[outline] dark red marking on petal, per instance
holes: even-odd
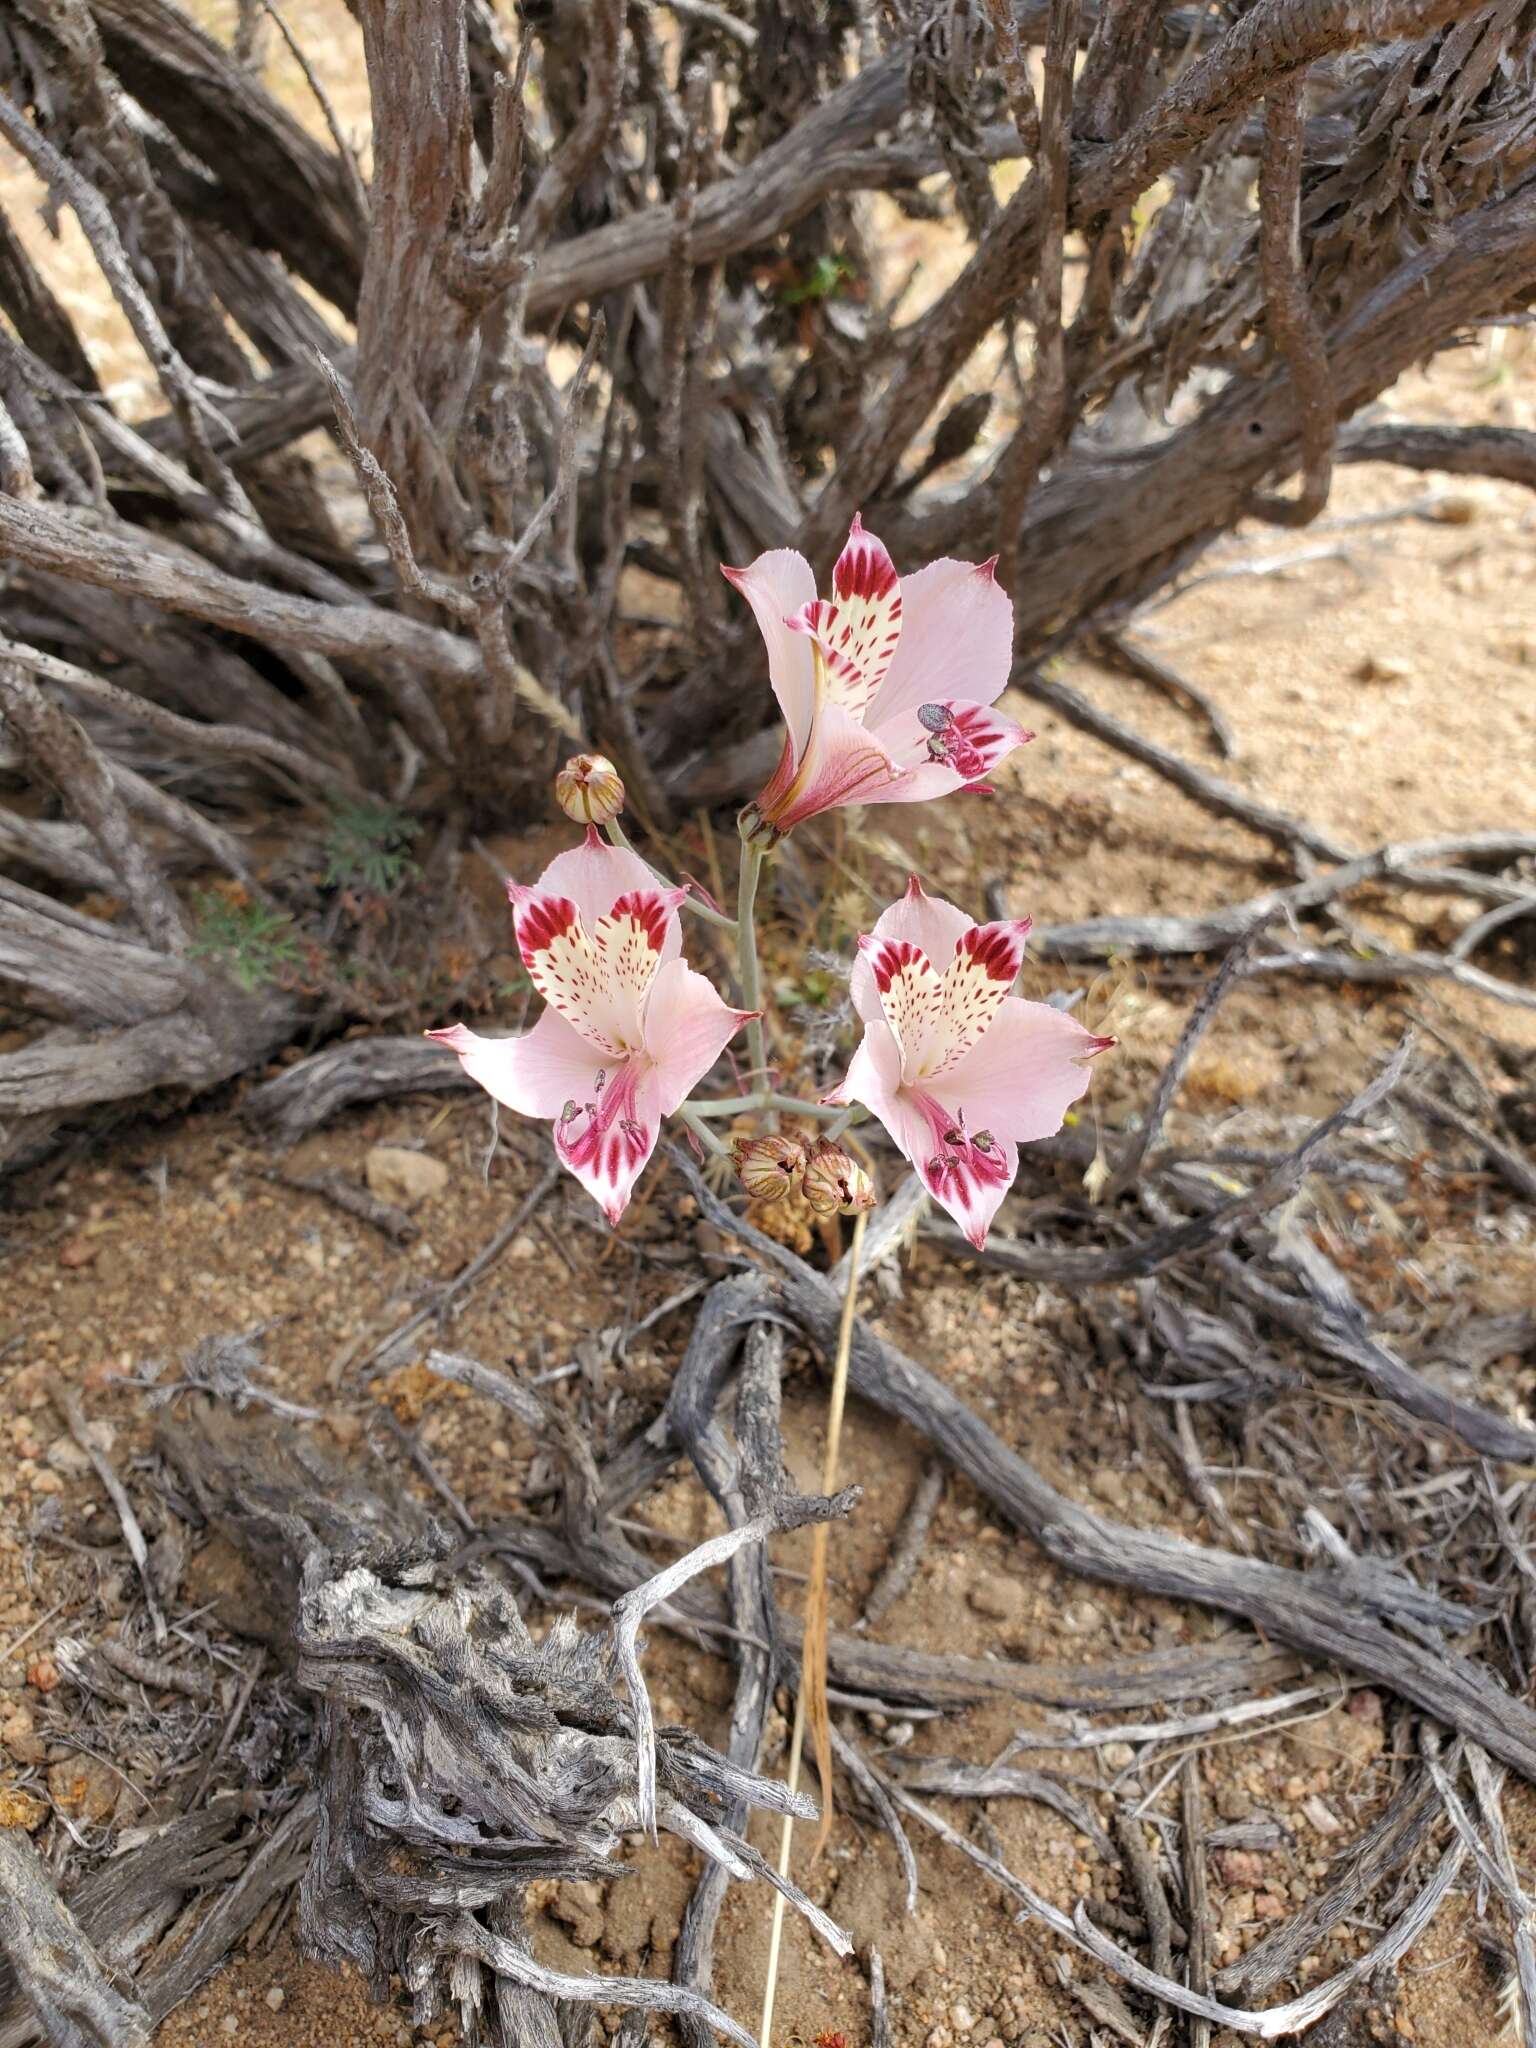
[[[1032,922],[1028,918],[974,926],[957,940],[956,951],[985,971],[993,979],[1011,985],[1023,958],[1024,942]]]
[[[906,968],[920,963],[925,966],[929,964],[923,951],[912,942],[901,940],[877,940],[870,943],[871,965],[879,992],[883,995],[888,992],[894,980]]]
[[[579,923],[579,910],[571,899],[550,896],[534,895],[515,905],[516,936],[527,965],[529,954],[542,952]]]
[[[850,529],[849,538],[834,568],[833,587],[835,594],[845,601],[854,598],[872,599],[884,596],[898,585],[899,579],[888,554],[877,538],[867,534],[857,515]],[[899,611],[899,597],[895,603]]]
[[[614,921],[628,917],[641,927],[653,951],[660,954],[666,936],[669,907],[667,898],[659,892],[647,890],[630,891],[615,901],[609,914]]]

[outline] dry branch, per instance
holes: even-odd
[[[141,2004],[115,1991],[97,1955],[58,1895],[24,1831],[9,1827],[0,1831],[0,1943],[51,2048],[148,2048],[151,2032],[150,2017]]]
[[[1054,1561],[1082,1575],[1243,1616],[1274,1640],[1363,1675],[1402,1695],[1474,1740],[1527,1778],[1536,1776],[1536,1715],[1469,1655],[1432,1649],[1354,1604],[1327,1568],[1302,1573],[1154,1532],[1112,1524],[1058,1492],[924,1368],[861,1324],[856,1327],[851,1366],[852,1390],[921,1434]],[[706,1215],[749,1245],[773,1269],[780,1299],[824,1351],[834,1343],[840,1304],[834,1284],[726,1209],[689,1168],[693,1189]]]

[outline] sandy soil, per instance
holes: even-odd
[[[232,1094],[176,1114],[138,1118],[13,1191],[0,1240],[0,1791],[71,1767],[69,1688],[40,1690],[57,1637],[107,1626],[125,1593],[101,1554],[104,1495],[66,1454],[48,1386],[81,1384],[127,1463],[146,1442],[139,1398],[114,1383],[210,1334],[258,1326],[276,1390],[323,1410],[335,1448],[399,1459],[383,1410],[414,1426],[445,1477],[483,1518],[520,1502],[532,1447],[504,1418],[406,1360],[362,1386],[357,1360],[489,1237],[533,1178],[531,1138],[508,1131],[487,1172],[488,1119],[479,1099],[392,1102],[348,1115],[282,1160],[284,1169],[361,1168],[371,1146],[405,1143],[443,1163],[447,1186],[419,1210],[420,1242],[403,1252],[322,1201],[278,1185]],[[1510,488],[1360,469],[1342,471],[1328,518],[1302,537],[1248,530],[1205,565],[1210,572],[1290,556],[1292,566],[1204,581],[1137,630],[1228,713],[1238,757],[1222,768],[1195,720],[1138,684],[1070,661],[1063,672],[1108,709],[1236,782],[1360,845],[1496,825],[1536,829],[1536,609],[1530,496]],[[1268,845],[1193,808],[1154,776],[1022,703],[1037,736],[988,805],[878,814],[827,832],[829,903],[815,918],[782,907],[775,967],[790,978],[799,937],[836,950],[897,890],[907,864],[975,909],[989,881],[1039,920],[1226,904],[1281,878]],[[1072,1303],[918,1249],[883,1314],[891,1330],[1068,1491],[1135,1521],[1210,1536],[1199,1508],[1143,1448],[1131,1385],[1088,1365]],[[952,1852],[922,1842],[922,1902],[909,1920],[889,1842],[842,1817],[810,1887],[886,1963],[899,2048],[1075,2048],[1097,2038],[1057,1978],[1057,1950]],[[1231,998],[1189,1082],[1187,1108],[1227,1114],[1234,1140],[1256,1139],[1337,1103],[1413,1020],[1446,1036],[1491,1083],[1536,1061],[1536,1015],[1440,984],[1365,994],[1290,982],[1247,986]],[[1338,1698],[1282,1732],[1200,1753],[1208,1812],[1280,1823],[1283,1847],[1215,1861],[1219,1961],[1230,1960],[1316,1886],[1385,1797],[1392,1702],[1341,1684]],[[918,1579],[876,1632],[883,1641],[1019,1660],[1082,1661],[1208,1635],[1211,1619],[1067,1580],[951,1481]],[[638,1249],[695,1251],[686,1198],[658,1171],[615,1241],[565,1188],[545,1205],[453,1324],[455,1345],[531,1373],[562,1365],[585,1330],[644,1315],[680,1283]],[[398,2010],[374,2011],[359,1987],[300,1959],[286,1923],[165,2025],[161,2048],[335,2048],[418,2039]],[[1370,1988],[1329,2046],[1402,2039],[1437,2048],[1489,2048],[1498,2034],[1497,1986],[1459,1896],[1390,1984]],[[537,1933],[541,1954],[570,1968],[664,1972],[692,1875],[687,1857],[662,1850],[594,1902],[552,1894]],[[834,1544],[834,1621],[855,1618],[923,1464],[919,1445],[854,1405],[843,1460],[867,1500]],[[1124,1040],[1094,1099],[1109,1121],[1140,1105],[1190,1002],[1190,978],[1128,968],[1095,979],[1084,1012]],[[1493,337],[1408,380],[1392,400],[1404,416],[1536,427],[1529,352],[1521,338]],[[1023,1801],[990,1801],[984,1816],[992,1849],[1056,1903],[1120,1898],[1121,1874],[1051,1812]],[[638,1338],[621,1370],[556,1382],[603,1446],[621,1443],[661,1402],[687,1333],[686,1309]],[[1442,1314],[1473,1273],[1491,1310],[1536,1302],[1532,1220],[1514,1217],[1498,1246],[1443,1237],[1419,1250],[1424,1312]],[[862,1975],[830,1961],[789,1924],[777,2045],[869,2037]],[[727,1664],[659,1637],[649,1655],[663,1712],[719,1736],[731,1683]],[[722,1918],[717,1996],[750,2024],[759,2002],[769,1914],[760,1891],[736,1889]],[[1032,1713],[994,1706],[872,1739],[986,1761]],[[244,1656],[255,1609],[206,1551],[190,1567],[223,1658]],[[797,1352],[785,1394],[789,1457],[804,1481],[820,1462],[821,1379]],[[710,1528],[699,1488],[680,1476],[640,1510],[658,1531],[692,1540]],[[94,1852],[143,1813],[130,1783],[77,1829]],[[319,65],[351,122],[357,72],[339,25]],[[1307,1982],[1368,1946],[1368,1929],[1344,1928],[1302,1970]],[[1422,936],[1444,944],[1467,906],[1416,898]],[[132,358],[105,312],[98,341],[132,407]],[[1478,1396],[1525,1414],[1530,1385],[1491,1369]],[[1047,1752],[1043,1760],[1107,1784],[1113,1763]],[[494,850],[529,872],[550,846],[506,838]],[[1485,964],[1516,977],[1531,967],[1514,934]],[[1400,903],[1361,918],[1407,944]],[[1532,1801],[1513,1799],[1518,1841],[1531,1847]],[[464,880],[494,912],[494,889],[473,865]],[[787,1538],[774,1554],[792,1572],[805,1546]],[[60,1821],[42,1818],[39,1838],[65,1851]],[[962,1829],[977,1812],[941,1802]]]
[[[100,1489],[62,1460],[47,1388],[56,1376],[83,1384],[127,1455],[143,1440],[137,1400],[112,1382],[209,1334],[260,1325],[275,1388],[321,1409],[341,1446],[399,1457],[379,1418],[382,1402],[413,1424],[445,1475],[482,1516],[517,1503],[531,1446],[483,1404],[406,1363],[361,1389],[354,1362],[490,1235],[531,1177],[529,1135],[508,1132],[486,1178],[487,1117],[479,1099],[390,1103],[344,1117],[281,1163],[358,1171],[373,1144],[418,1146],[447,1167],[447,1187],[420,1211],[421,1242],[404,1253],[318,1199],[274,1184],[271,1160],[225,1100],[137,1123],[23,1188],[5,1223],[0,1716],[26,1706],[59,1767],[70,1699],[27,1682],[57,1635],[111,1612],[98,1565],[37,1536],[40,1512],[74,1537],[101,1526]],[[1459,484],[1429,512],[1370,527],[1343,523],[1423,496],[1416,480],[1347,471],[1324,530],[1350,557],[1207,583],[1151,620],[1158,646],[1229,713],[1240,739],[1232,778],[1358,842],[1532,819],[1528,770],[1536,724],[1528,500],[1513,491]],[[991,806],[891,817],[834,836],[832,904],[811,935],[826,942],[894,889],[906,861],[968,903],[994,878],[1040,919],[1232,901],[1272,878],[1269,849],[1204,817],[1151,776],[1032,710],[1038,737]],[[1135,1520],[1208,1534],[1198,1508],[1138,1446],[1131,1389],[1086,1366],[1071,1305],[1041,1290],[917,1251],[887,1323],[1061,1486]],[[952,1853],[923,1843],[923,1900],[908,1921],[889,1843],[844,1819],[811,1882],[836,1915],[885,1953],[898,2043],[1033,2048],[1091,2038],[1055,1975],[1053,1942],[1027,1927]],[[1229,1111],[1233,1133],[1252,1135],[1333,1104],[1417,1013],[1487,1073],[1536,1049],[1536,1015],[1438,986],[1364,996],[1299,983],[1245,988],[1231,1000],[1192,1079],[1189,1108]],[[1080,1660],[1203,1636],[1212,1620],[1066,1580],[952,1482],[918,1579],[878,1631],[885,1641],[1026,1660]],[[1227,1960],[1324,1878],[1336,1844],[1313,1823],[1319,1799],[1351,1838],[1384,1797],[1384,1701],[1343,1687],[1336,1704],[1278,1735],[1204,1751],[1201,1772],[1213,1815],[1279,1821],[1284,1847],[1216,1861],[1216,1909]],[[688,1247],[687,1200],[658,1173],[615,1241],[562,1189],[466,1303],[454,1343],[530,1373],[563,1363],[584,1329],[644,1314],[677,1287],[676,1272],[639,1261],[636,1247]],[[227,2036],[277,2048],[412,2038],[404,2021],[298,1957],[289,1932],[226,1974],[163,2029],[165,2048],[202,2048]],[[1495,1985],[1457,1902],[1352,2036],[1471,2048],[1496,2037]],[[596,1912],[555,1895],[539,1931],[544,1953],[578,1968],[664,1970],[690,1877],[685,1856],[648,1853],[642,1877],[608,1886]],[[855,1617],[921,1469],[918,1447],[855,1406],[844,1461],[868,1500],[834,1547],[835,1619]],[[1140,1102],[1190,999],[1185,987],[1138,971],[1100,979],[1087,1001],[1126,1041],[1096,1096],[1108,1119]],[[1045,1808],[994,1800],[985,1812],[994,1848],[1056,1902],[1119,1896],[1120,1873]],[[656,1409],[687,1332],[686,1310],[658,1323],[598,1385],[559,1381],[603,1443],[618,1443]],[[856,1968],[835,1966],[790,1928],[780,2008],[784,2043],[831,2030],[866,2039],[866,1993]],[[720,1733],[729,1667],[660,1639],[651,1654],[665,1713]],[[759,1998],[768,1916],[761,1896],[736,1891],[722,1920],[719,1996],[749,2019]],[[1488,389],[1486,350],[1400,398],[1406,411],[1481,406],[1526,425],[1535,407],[1512,379]],[[1067,672],[1104,704],[1199,758],[1209,753],[1189,717],[1136,685],[1073,664]],[[986,1760],[1030,1713],[997,1706],[915,1729],[914,1748]],[[818,1377],[797,1353],[786,1392],[790,1455],[802,1479],[813,1477],[822,1427]],[[1496,1306],[1536,1300],[1529,1221],[1483,1268]],[[709,1527],[700,1490],[681,1477],[643,1506],[654,1527],[690,1539]],[[223,1641],[254,1625],[212,1560],[199,1563]],[[1336,1967],[1369,1938],[1346,1929],[1306,1965],[1305,1976]],[[1299,549],[1270,535],[1243,535],[1226,559]],[[1481,1396],[1520,1408],[1528,1389],[1491,1377]],[[531,870],[546,846],[504,840],[508,864]],[[1360,680],[1369,656],[1393,658],[1387,680]],[[1418,903],[1443,941],[1446,906]],[[779,966],[789,972],[794,939],[780,926]]]

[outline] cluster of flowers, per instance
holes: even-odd
[[[691,890],[666,885],[629,845],[618,822],[624,787],[609,761],[582,755],[561,770],[555,792],[565,814],[588,827],[583,844],[558,856],[532,886],[509,886],[518,949],[545,1011],[517,1038],[487,1039],[459,1025],[430,1034],[457,1053],[469,1075],[515,1112],[552,1121],[557,1154],[616,1224],[670,1114],[721,1153],[708,1117],[770,1105],[767,1073],[749,1075],[754,1093],[718,1105],[689,1099],[742,1025],[760,1035],[758,1010],[734,1008],[682,958],[681,914]],[[759,863],[780,837],[813,816],[840,805],[929,800],[958,790],[985,790],[984,776],[1030,735],[991,708],[1007,683],[1012,652],[1012,607],[988,564],[937,561],[902,583],[884,546],[856,520],[824,600],[802,556],[780,549],[726,575],[754,609],[786,731],[778,768],[742,817],[743,877],[736,929],[747,986],[757,982],[751,918]],[[979,1246],[1017,1171],[1017,1145],[1052,1134],[1089,1084],[1088,1060],[1110,1045],[1061,1011],[1011,994],[1024,956],[1028,919],[977,924],[953,904],[924,894],[916,879],[860,940],[849,992],[865,1033],[840,1087],[804,1112],[846,1123],[859,1107],[876,1117],[932,1195]],[[770,1132],[729,1148],[743,1185],[758,1199],[797,1189],[816,1213],[855,1212],[875,1201],[868,1173],[829,1136],[812,1142]]]

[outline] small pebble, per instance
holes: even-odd
[[[240,2023],[238,2017],[233,2014],[228,2014],[222,2019],[221,2026],[224,2035],[232,2037],[238,2034]]]
[[[977,1575],[967,1590],[967,1601],[974,1611],[984,1616],[1001,1620],[1016,1617],[1023,1607],[1023,1591],[1017,1582],[1000,1573],[982,1572]]]
[[[265,2002],[269,2009],[275,2012],[280,2011],[284,2006],[286,1997],[285,1990],[280,1986],[272,1986],[265,1994]]]

